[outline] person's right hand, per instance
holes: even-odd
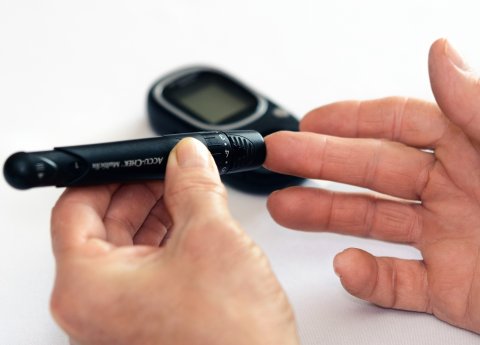
[[[461,58],[445,40],[439,40],[431,48],[429,63],[431,83],[438,105],[404,98],[392,98],[363,102],[341,102],[316,109],[304,118],[301,125],[302,133],[276,133],[267,138],[267,167],[275,171],[308,177],[336,181],[364,187],[399,198],[412,200],[416,203],[369,195],[353,195],[308,188],[290,188],[273,194],[269,200],[269,208],[275,220],[288,227],[311,231],[326,230],[413,245],[421,251],[424,260],[403,260],[387,257],[375,257],[360,249],[349,249],[337,255],[333,265],[343,285],[351,294],[385,307],[432,313],[440,319],[457,326],[480,333],[480,80],[471,73]]]
[[[190,345],[294,345],[298,342],[292,310],[284,293],[273,273],[265,256],[233,219],[228,209],[225,189],[221,182],[213,159],[204,145],[193,139],[184,139],[171,152],[168,162],[165,183],[155,182],[67,189],[54,208],[52,215],[52,242],[57,265],[56,280],[51,302],[51,309],[56,320],[78,345],[157,345],[161,344]],[[170,237],[165,241],[166,231]]]

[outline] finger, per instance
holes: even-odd
[[[168,158],[165,183],[165,203],[172,219],[173,227],[170,242],[180,237],[182,232],[189,230],[202,229],[202,224],[210,222],[218,223],[228,222],[231,218],[227,205],[226,189],[221,182],[215,162],[207,149],[202,143],[195,139],[188,138],[181,141],[172,151]]]
[[[82,188],[68,188],[61,196],[52,210],[51,223],[52,246],[55,255],[78,247],[91,239],[98,239],[100,243],[104,242],[107,249],[107,234],[103,222],[103,218],[109,206],[112,196],[117,189],[119,185],[106,185],[101,186]]]
[[[401,142],[407,145],[424,148],[434,148],[436,143],[442,136],[446,129],[448,122],[438,107],[431,103],[409,98],[392,97],[382,99],[366,101],[347,101],[330,104],[313,110],[306,115],[301,121],[300,128],[303,131],[316,132],[336,136],[355,138],[380,138]]]
[[[129,245],[133,244],[133,237],[142,225],[152,209],[163,194],[164,189],[163,182],[157,181],[148,183],[134,184],[127,184],[122,186],[116,191],[112,197],[110,205],[104,217],[104,221],[107,232],[107,240],[117,245]]]
[[[415,260],[404,260],[386,257],[375,257],[365,251],[357,249],[348,249],[334,257],[334,270],[339,277],[344,288],[351,294],[357,297],[386,308],[390,308],[432,313],[429,303],[427,272],[423,262]]]
[[[268,169],[278,172],[310,178],[323,179],[369,188],[376,191],[408,199],[418,199],[428,179],[428,174],[434,163],[434,158],[431,154],[400,144],[382,140],[340,138],[305,132],[277,132],[265,138],[267,149],[267,155],[265,165]]]
[[[438,147],[435,153],[438,160],[442,162],[449,176],[457,186],[466,191],[479,200],[480,196],[480,154],[480,80],[473,75],[461,58],[449,44],[446,40],[438,40],[431,47],[429,59],[430,76],[433,92],[438,103],[450,120],[454,123],[438,143]]]
[[[440,39],[435,42],[430,49],[429,60],[429,70],[431,83],[434,95],[440,107],[449,119],[463,130],[473,139],[480,140],[480,80],[474,74],[453,47],[444,39]]]
[[[168,230],[171,226],[171,221],[170,216],[167,211],[163,199],[160,199],[151,211],[147,218],[138,231],[135,236],[133,240],[134,244],[140,244],[154,246],[159,246],[162,242],[167,234]]]
[[[389,200],[379,199],[372,196],[340,193],[311,188],[293,187],[275,192],[269,197],[267,204],[268,209],[274,220],[285,227],[301,230],[312,231],[324,230],[344,234],[363,237],[367,237],[394,242],[415,244],[421,236],[421,218],[417,208],[413,205]]]

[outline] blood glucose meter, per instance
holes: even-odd
[[[155,131],[160,134],[201,131],[256,130],[264,136],[280,130],[298,130],[298,120],[286,110],[223,71],[211,67],[201,66],[194,66],[177,70],[162,77],[151,88],[148,95],[148,111],[150,122]],[[265,194],[277,189],[301,183],[302,178],[275,173],[262,168],[257,170],[222,176],[223,181],[235,188],[252,193]]]

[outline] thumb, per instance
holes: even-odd
[[[480,140],[480,81],[460,56],[446,39],[439,39],[431,46],[429,57],[429,71],[431,84],[434,95],[438,104],[444,113],[452,122],[458,126],[471,138]]]
[[[191,138],[187,138],[180,141],[171,152],[168,159],[165,181],[165,203],[171,217],[176,232],[180,232],[187,228],[202,228],[198,225],[214,221],[220,221],[231,218],[228,208],[226,191],[220,179],[216,165],[208,149],[198,140]],[[191,224],[196,224],[196,226],[187,226]]]

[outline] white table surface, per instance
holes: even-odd
[[[19,150],[39,150],[60,146],[152,136],[145,110],[146,90],[156,78],[173,68],[192,63],[206,63],[224,68],[300,116],[313,107],[337,100],[353,98],[359,99],[398,95],[432,99],[427,72],[427,55],[430,44],[437,38],[447,36],[475,67],[480,67],[478,1],[353,1],[274,1],[186,1],[110,1],[0,0],[0,160],[2,164],[9,154]],[[294,307],[303,344],[478,344],[480,338],[472,333],[454,328],[428,315],[381,309],[351,297],[342,288],[332,269],[334,253],[354,245],[379,255],[419,258],[418,251],[408,247],[330,234],[301,233],[283,229],[271,220],[265,208],[265,198],[230,190],[230,204],[234,214],[247,231],[266,252]],[[50,250],[49,227],[50,210],[61,190],[49,188],[18,192],[0,179],[0,218],[3,225],[0,230],[0,345],[66,345],[67,337],[53,322],[48,309],[49,297],[54,277],[54,264]],[[348,190],[352,188],[321,181],[321,187]]]

